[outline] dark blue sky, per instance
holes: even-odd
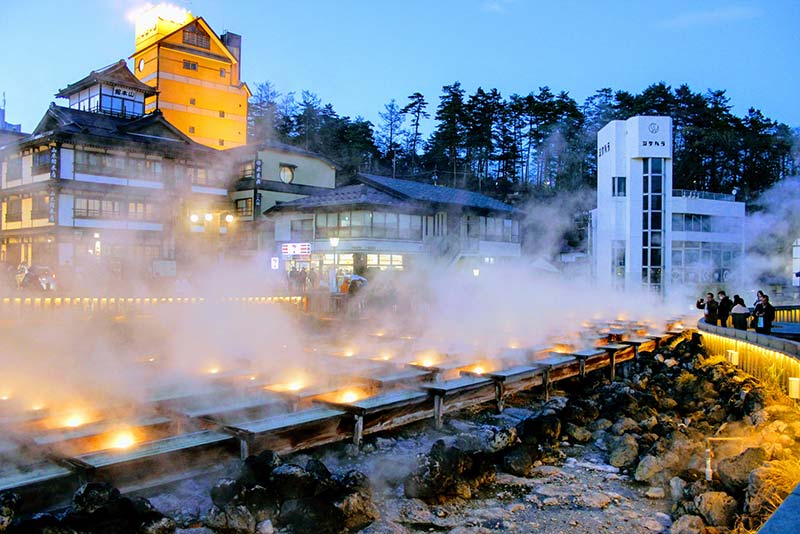
[[[186,2],[172,1],[205,18],[218,33],[229,30],[243,35],[243,78],[252,86],[269,79],[281,92],[311,90],[342,115],[363,116],[376,123],[384,104],[394,97],[402,105],[413,91],[423,92],[434,111],[442,86],[458,79],[469,93],[479,87],[497,87],[504,96],[515,93],[525,94],[547,84],[554,91],[566,90],[580,102],[602,86],[637,92],[654,82],[663,81],[674,86],[686,82],[695,90],[726,89],[737,115],[743,115],[749,106],[760,108],[768,117],[800,127],[798,80],[800,69],[800,1],[647,1],[408,0],[391,2],[387,0],[296,0],[280,2],[269,0],[197,0]],[[25,131],[33,129],[57,90],[86,75],[89,71],[128,57],[133,50],[134,28],[125,15],[144,3],[132,0],[30,1],[0,1],[0,91],[6,91],[9,122],[22,123]]]

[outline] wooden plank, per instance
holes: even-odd
[[[602,345],[597,348],[607,351],[611,351],[613,352],[623,350],[627,348],[628,348],[628,346],[617,343],[607,343],[609,344]]]
[[[603,356],[607,353],[603,350],[598,348],[585,348],[569,352],[569,355],[573,356],[580,359],[586,359],[599,356]]]
[[[400,370],[392,373],[376,376],[372,378],[379,387],[383,388],[400,384],[414,384],[432,379],[435,373],[427,369],[418,369],[412,368],[410,369]]]
[[[477,388],[492,383],[491,378],[475,377],[467,376],[443,382],[431,384],[424,384],[420,387],[435,394],[445,395],[450,395],[458,392]]]
[[[336,418],[342,416],[345,412],[333,409],[320,407],[291,413],[273,416],[256,421],[251,421],[229,426],[238,429],[249,434],[261,434],[279,430],[296,428],[311,423]]]
[[[426,392],[413,390],[401,390],[373,396],[348,403],[320,400],[315,402],[327,405],[335,409],[363,415],[390,410],[393,408],[414,403],[429,397]]]
[[[575,357],[568,354],[562,353],[551,352],[547,357],[534,359],[529,363],[550,368],[566,364],[577,361]]]
[[[525,379],[538,374],[543,374],[542,366],[530,365],[519,365],[487,373],[486,376],[498,381],[508,382]]]

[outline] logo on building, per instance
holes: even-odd
[[[659,132],[659,127],[657,123],[650,123],[648,127],[648,129],[651,134],[655,134]]]

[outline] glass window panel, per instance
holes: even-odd
[[[382,265],[387,265],[385,266],[391,265],[391,255],[385,254],[380,254],[379,257],[379,264]]]
[[[392,255],[391,257],[392,265],[395,266],[401,266],[403,263],[403,256],[401,255]]]
[[[663,170],[663,159],[659,158],[653,158],[651,161],[651,167],[650,172],[655,175],[658,174],[662,174]]]
[[[651,177],[651,193],[662,193],[662,184],[663,178],[659,175],[655,175]]]
[[[661,248],[653,248],[650,252],[650,266],[660,266],[662,257]]]
[[[649,180],[648,176],[644,176],[643,179],[643,194],[645,194],[649,193]]]
[[[376,254],[368,254],[367,257],[367,265],[370,266],[377,266],[378,264],[378,255]]]
[[[649,210],[649,201],[650,195],[645,194],[644,196],[643,194],[643,210],[645,211]]]
[[[643,229],[645,229],[645,230],[649,228],[649,221],[648,212],[644,212],[643,214],[642,225]]]
[[[662,197],[661,195],[657,195],[653,194],[651,200],[651,209],[655,211],[661,211],[662,209]]]
[[[651,217],[651,228],[655,230],[660,230],[662,227],[662,216],[661,212],[652,212]]]
[[[644,246],[648,246],[649,244],[649,232],[646,232],[646,231],[642,233],[642,245]]]
[[[672,216],[672,231],[683,231],[683,214],[677,214],[673,213]]]
[[[662,244],[662,233],[660,232],[655,231],[651,233],[651,245],[654,246],[660,247]]]
[[[644,175],[648,175],[649,173],[649,160],[648,158],[644,158],[643,161],[643,173]]]

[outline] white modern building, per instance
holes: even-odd
[[[672,118],[656,116],[638,116],[625,120],[612,121],[598,132],[598,153],[597,208],[592,211],[590,236],[594,275],[599,285],[621,289],[644,287],[664,296],[681,286],[693,291],[697,288],[722,287],[731,281],[744,250],[744,227],[745,205],[730,195],[673,189]]]

